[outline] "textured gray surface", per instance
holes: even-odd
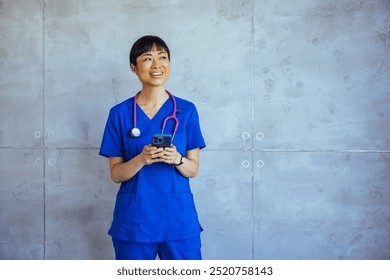
[[[386,0],[361,1],[347,0],[276,1],[222,0],[182,1],[118,1],[0,0],[0,259],[112,259],[113,251],[107,231],[110,224],[117,186],[109,180],[108,161],[97,154],[109,108],[137,92],[141,86],[128,67],[128,51],[135,39],[146,34],[155,34],[165,39],[172,51],[172,75],[167,87],[174,94],[192,101],[198,106],[207,147],[201,154],[201,171],[192,184],[202,225],[203,253],[205,259],[390,259],[390,56],[390,2]]]

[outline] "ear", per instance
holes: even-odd
[[[133,64],[130,65],[131,70],[135,73],[137,73],[137,67]]]

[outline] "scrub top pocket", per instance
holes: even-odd
[[[200,232],[201,228],[199,222],[198,217],[195,206],[193,195],[192,193],[169,193],[167,199],[168,197],[168,218],[171,231],[173,232],[177,231],[189,236]]]
[[[118,193],[117,196],[114,212],[114,216],[119,222],[120,223],[132,223],[136,224],[137,222],[138,213],[136,205],[136,194],[134,193]]]

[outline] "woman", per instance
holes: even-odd
[[[144,36],[136,41],[130,50],[130,67],[142,83],[142,89],[137,95],[115,106],[110,110],[99,154],[109,158],[110,174],[113,181],[121,184],[117,196],[113,220],[109,233],[112,236],[116,259],[155,259],[157,255],[162,259],[202,259],[200,235],[202,229],[199,223],[192,193],[190,189],[189,178],[196,176],[199,168],[199,151],[206,146],[201,132],[197,110],[193,103],[174,96],[164,89],[170,74],[170,50],[161,38],[154,36]],[[172,144],[164,149],[151,144],[153,135],[161,133],[172,135]]]

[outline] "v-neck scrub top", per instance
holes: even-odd
[[[113,217],[113,221],[108,233],[114,238],[121,240],[135,242],[159,242],[186,239],[194,236],[202,232],[188,178],[184,177],[173,165],[160,162],[144,166],[135,176],[126,182],[122,182],[116,198],[116,202]],[[142,152],[144,146],[150,144],[153,134],[161,133],[163,120],[172,114],[173,104],[171,97],[166,101],[151,120],[137,104],[136,108],[137,126],[141,131],[140,137],[136,138],[131,137],[129,133],[134,126],[133,121],[133,107],[134,97],[133,97],[113,107],[110,111],[105,129],[99,154],[106,157],[122,157],[124,161],[128,161]],[[205,142],[201,132],[198,113],[194,104],[181,98],[175,97],[177,107],[176,114],[179,121],[178,129],[174,137],[172,144],[176,146],[178,152],[185,155],[188,150],[205,147]],[[167,121],[164,133],[172,134],[175,122],[171,119]]]

